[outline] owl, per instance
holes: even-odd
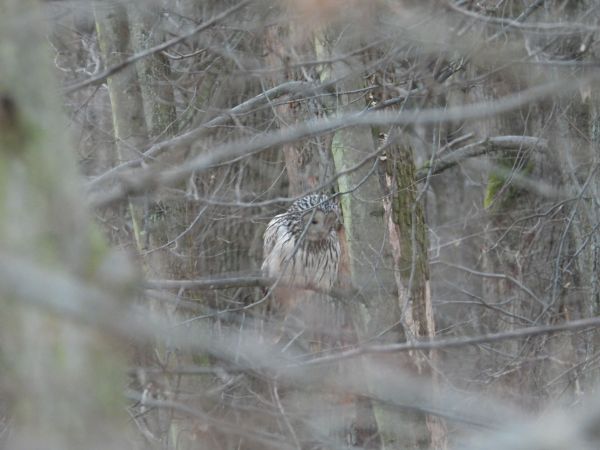
[[[340,215],[337,203],[325,194],[311,194],[296,200],[287,211],[274,217],[269,223],[264,234],[264,259],[261,272],[267,277],[279,279],[285,284],[300,288],[305,287],[326,291],[335,286],[337,280],[340,255],[340,245],[337,231],[340,223]]]
[[[263,275],[280,280],[280,284],[272,291],[273,299],[270,310],[273,319],[280,322],[280,329],[277,333],[276,340],[281,343],[287,336],[304,336],[295,343],[304,348],[316,348],[315,345],[321,345],[323,333],[339,328],[336,309],[325,293],[335,286],[338,279],[338,270],[340,258],[340,244],[338,234],[340,219],[338,204],[325,194],[311,194],[297,200],[283,213],[276,216],[269,222],[264,235],[264,258],[262,266]]]

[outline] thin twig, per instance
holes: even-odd
[[[470,158],[501,151],[512,150],[518,150],[520,151],[537,149],[542,150],[548,149],[548,145],[545,139],[529,136],[498,136],[484,139],[457,149],[433,161],[431,169],[431,174],[438,174]],[[420,181],[426,179],[430,171],[429,167],[418,169],[415,180]]]
[[[144,161],[155,158],[165,151],[174,147],[187,145],[197,140],[216,127],[226,124],[236,116],[246,113],[254,109],[258,106],[272,99],[291,94],[298,94],[311,89],[317,89],[317,86],[311,83],[300,81],[291,81],[283,83],[264,92],[222,113],[205,123],[193,129],[166,140],[153,145],[143,152],[140,158],[125,162],[108,170],[95,178],[88,183],[87,188],[92,189],[102,182],[113,177],[127,169],[140,167]]]
[[[170,170],[162,171],[153,168],[143,171],[135,176],[124,179],[117,186],[90,197],[89,204],[96,208],[109,206],[126,198],[131,195],[146,193],[148,189],[171,185],[183,180],[193,172],[200,172],[237,157],[249,156],[273,147],[297,141],[306,138],[354,126],[373,126],[427,124],[463,120],[476,120],[507,112],[544,97],[559,93],[566,95],[594,77],[584,77],[578,82],[571,82],[567,84],[563,81],[553,82],[531,88],[491,102],[487,101],[456,107],[397,112],[389,111],[364,112],[341,115],[334,118],[318,119],[303,122],[285,129],[273,132],[251,141],[240,139],[220,145]]]
[[[254,0],[244,0],[239,3],[197,26],[189,32],[182,35],[140,52],[106,69],[94,77],[76,83],[66,87],[63,92],[70,94],[86,87],[102,83],[109,77],[119,72],[130,65],[140,60],[165,50],[211,27],[231,14],[251,3]]]
[[[553,334],[565,331],[572,331],[590,328],[600,328],[600,317],[594,317],[571,321],[556,325],[526,327],[514,330],[464,338],[454,338],[393,344],[364,346],[293,364],[290,366],[308,366],[331,363],[368,354],[375,354],[394,353],[421,350],[429,350],[461,347],[528,337]]]

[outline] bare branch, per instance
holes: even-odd
[[[518,287],[526,293],[540,305],[545,309],[548,305],[544,302],[536,295],[526,286],[518,280],[511,276],[503,273],[496,273],[482,272],[471,269],[467,267],[443,261],[436,261],[438,263],[467,272],[476,276],[481,277],[500,279],[509,281]]]
[[[99,208],[121,201],[129,195],[135,195],[160,186],[167,186],[179,182],[195,171],[200,172],[235,158],[251,155],[279,145],[353,126],[373,126],[429,124],[463,120],[476,120],[511,111],[531,102],[558,93],[565,95],[576,89],[583,83],[588,81],[593,77],[588,77],[575,82],[567,83],[563,81],[553,82],[531,88],[492,102],[486,101],[465,106],[396,112],[384,111],[375,111],[341,115],[334,118],[318,119],[309,121],[267,134],[250,142],[246,139],[241,139],[215,147],[209,153],[200,155],[173,169],[161,172],[151,169],[123,180],[120,184],[105,192],[90,196],[89,202],[92,207]]]
[[[286,442],[281,436],[258,430],[244,428],[225,420],[220,420],[196,408],[193,408],[183,403],[170,400],[160,400],[149,398],[135,391],[129,391],[125,394],[128,399],[142,402],[144,405],[153,407],[171,409],[191,416],[213,426],[218,429],[240,437],[244,437],[269,446],[275,446],[280,449],[295,449],[295,447]]]
[[[130,65],[142,59],[165,50],[211,27],[233,13],[251,3],[254,0],[244,0],[239,3],[197,26],[189,32],[143,51],[132,56],[124,60],[120,63],[106,69],[99,74],[93,77],[66,87],[63,91],[67,94],[73,93],[86,87],[102,83],[109,77],[119,72]]]
[[[250,275],[248,276],[235,276],[216,278],[212,277],[189,280],[148,280],[144,282],[144,287],[148,289],[190,289],[203,290],[224,289],[240,287],[267,287],[273,284],[275,280],[256,275]]]
[[[145,280],[144,287],[148,289],[183,289],[206,290],[225,289],[243,287],[263,287],[268,288],[277,283],[277,286],[295,289],[309,290],[329,295],[339,300],[343,300],[358,294],[358,290],[351,288],[350,290],[336,288],[329,290],[318,289],[317,287],[308,285],[288,284],[284,283],[273,278],[269,278],[258,275],[241,275],[231,274],[230,276],[217,278],[213,277],[202,278],[191,280]]]
[[[594,32],[598,32],[598,26],[590,25],[584,23],[566,22],[544,23],[540,22],[528,23],[523,22],[530,14],[540,7],[543,2],[542,0],[537,0],[524,11],[520,16],[515,19],[500,18],[483,15],[473,11],[459,7],[457,2],[449,1],[448,4],[451,8],[460,13],[486,23],[508,28],[511,27],[524,30],[547,31],[554,33],[561,33],[565,34],[576,33],[580,33],[583,31]]]
[[[537,326],[522,328],[514,330],[464,338],[454,338],[393,344],[365,346],[313,359],[296,365],[309,365],[326,364],[367,354],[377,354],[394,353],[421,350],[430,350],[461,347],[508,340],[512,340],[529,337],[554,334],[565,331],[572,331],[600,328],[600,316],[586,319],[575,320],[556,325]]]
[[[195,141],[216,127],[226,124],[236,116],[244,114],[273,99],[286,95],[293,94],[297,94],[315,89],[315,85],[311,83],[300,81],[289,81],[272,88],[248,100],[221,114],[198,127],[169,139],[153,145],[144,152],[140,158],[123,163],[105,172],[88,183],[88,189],[95,188],[100,182],[110,179],[126,169],[140,167],[143,161],[153,158],[155,158],[168,149],[179,146],[187,145]]]
[[[546,139],[528,136],[497,136],[484,139],[455,150],[433,161],[432,167],[425,167],[418,170],[416,176],[416,181],[422,181],[430,175],[438,174],[470,158],[501,151],[512,150],[524,151],[535,150],[545,150],[549,147]]]

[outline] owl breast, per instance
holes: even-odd
[[[280,278],[284,283],[301,286],[313,287],[323,290],[330,290],[335,284],[337,279],[339,262],[340,248],[338,236],[335,229],[331,229],[323,240],[310,240],[297,231],[295,225],[288,215],[282,214],[273,218],[265,231],[264,244],[264,258],[262,270],[266,277]]]

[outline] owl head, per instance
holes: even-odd
[[[338,227],[340,223],[340,218],[339,207],[336,200],[325,194],[311,194],[295,201],[288,210],[288,213],[294,217],[295,221],[294,231],[298,234],[302,234],[306,228],[304,236],[309,241],[322,241],[327,239]]]

